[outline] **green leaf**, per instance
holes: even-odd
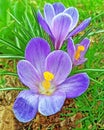
[[[91,77],[89,77],[90,79],[91,80],[96,83],[103,86],[104,84],[96,80]]]
[[[25,13],[25,17],[28,25],[30,29],[30,33],[31,31],[34,38],[35,35],[32,23],[30,20],[30,19],[27,14],[28,13]]]
[[[24,27],[24,24],[21,24],[21,23],[14,15],[9,12],[10,16],[18,23],[21,28],[22,31],[25,32],[26,36],[27,34],[30,39],[32,38],[32,36],[28,30]]]
[[[83,69],[75,71],[75,73],[80,72],[92,71],[95,72],[103,72],[104,70],[104,69]]]
[[[3,45],[4,43],[7,48],[7,46],[15,50],[19,53],[23,54],[23,51],[22,50],[11,43],[1,38],[0,37],[0,41]]]
[[[92,32],[87,35],[90,36],[91,36],[95,34],[104,33],[104,30],[97,30],[99,31]]]
[[[16,73],[12,72],[4,71],[6,72],[0,72],[0,75],[9,75],[14,76],[18,76]]]
[[[41,28],[38,22],[37,16],[37,12],[32,5],[31,7],[34,18],[34,20],[35,20],[37,24],[37,28],[39,32],[39,34],[42,38],[43,37],[43,33]]]
[[[16,55],[6,54],[0,54],[0,58],[4,58],[17,59],[25,59],[23,58],[25,57]]]
[[[5,88],[0,88],[0,91],[6,91],[17,90],[19,91],[24,90],[28,90],[28,88],[18,87],[15,88],[9,87]]]
[[[104,12],[101,13],[92,18],[92,21],[97,20],[95,19],[99,19],[97,18],[103,15],[104,15]]]

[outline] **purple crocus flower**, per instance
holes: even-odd
[[[79,14],[77,9],[73,7],[67,8],[65,8],[65,7],[62,3],[59,2],[52,4],[45,4],[44,11],[44,19],[42,15],[39,10],[37,16],[39,23],[42,27],[50,36],[53,42],[55,49],[60,49],[64,41],[70,37],[71,37],[77,34],[85,29],[89,24],[91,20],[91,18],[85,19],[81,24],[76,27],[77,24],[79,19]]]
[[[74,45],[74,41],[70,38],[69,38],[67,47],[67,51],[68,53],[71,58],[73,65],[74,66],[76,66],[84,63],[87,59],[88,58],[84,58],[85,55],[87,51],[90,44],[90,40],[87,38],[83,39],[80,44],[78,44]]]
[[[18,62],[17,69],[18,75],[23,84],[29,87],[29,90],[25,90],[20,92],[15,101],[13,108],[14,113],[17,119],[21,122],[28,122],[32,120],[36,115],[38,111],[42,114],[46,116],[48,116],[57,113],[62,107],[66,98],[74,98],[79,96],[83,93],[85,92],[89,85],[89,79],[86,73],[83,73],[77,74],[68,78],[67,78],[72,68],[72,63],[70,58],[68,54],[65,52],[61,50],[50,52],[50,48],[49,45],[44,39],[40,38],[32,38],[26,48],[25,53],[25,60],[22,60]]]

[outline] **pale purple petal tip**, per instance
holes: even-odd
[[[83,94],[87,89],[89,85],[90,80],[89,79],[88,75],[85,73],[80,73],[78,74],[77,74],[68,78],[69,79],[65,79],[67,80],[59,86],[59,90],[63,92],[66,92],[67,98],[75,98]]]
[[[42,28],[51,36],[52,34],[49,26],[41,14],[40,11],[38,11],[37,16],[38,21]]]
[[[39,96],[28,90],[24,90],[26,91],[19,92],[21,93],[18,95],[13,107],[13,111],[17,119],[21,122],[25,123],[31,121],[35,116],[38,110],[38,100]]]
[[[50,26],[53,18],[55,15],[54,9],[52,5],[50,4],[45,4],[44,11],[45,20],[46,20],[48,25]]]
[[[55,13],[56,15],[64,11],[65,10],[65,6],[60,2],[57,2],[53,4],[53,9],[54,7]]]
[[[55,41],[55,49],[60,49],[63,43],[66,38],[66,37],[70,31],[70,27],[72,23],[72,19],[70,15],[69,17],[69,15],[64,13],[61,13],[57,15],[53,18],[52,22],[52,26],[51,30],[53,35],[54,35]]]
[[[82,31],[90,24],[91,18],[89,18],[85,20],[78,26],[67,36],[70,37],[71,37],[77,34]]]
[[[40,95],[39,100],[39,105],[38,110],[42,115],[49,116],[54,114],[60,111],[63,105],[66,98],[66,96],[65,92],[63,92],[56,90],[58,91],[54,92],[55,93],[49,96],[44,95]]]
[[[71,30],[76,27],[77,24],[79,19],[79,14],[77,9],[73,7],[69,7],[71,8],[66,8],[68,9],[64,10],[64,13],[66,13],[70,15],[72,19],[72,24],[70,28],[72,28],[69,30]]]

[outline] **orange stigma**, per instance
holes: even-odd
[[[80,57],[82,51],[83,52],[85,49],[86,48],[82,45],[78,46],[78,47],[75,54],[75,58],[77,61]]]

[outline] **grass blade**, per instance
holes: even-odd
[[[19,24],[20,27],[21,25],[21,30],[23,30],[24,31],[27,36],[28,34],[28,36],[31,40],[32,37],[30,33],[24,26],[24,24],[20,24],[22,23],[13,15],[9,12],[10,16]]]
[[[32,23],[31,23],[29,18],[27,14],[25,12],[25,17],[28,25],[31,31],[33,36],[35,36],[34,29],[33,31]]]
[[[23,90],[27,90],[29,88],[18,87],[16,88],[8,87],[6,88],[0,88],[0,91],[5,91],[18,90],[19,91]]]
[[[11,43],[1,38],[0,37],[0,42],[13,49],[14,49],[20,53],[23,54],[23,51],[19,48],[15,46]]]
[[[104,84],[96,80],[91,77],[89,77],[90,79],[91,80],[96,83],[100,85],[104,85]]]
[[[104,69],[80,69],[82,70],[78,70],[74,73],[81,72],[91,71],[96,72],[103,72],[104,70]]]
[[[5,54],[0,54],[0,58],[4,58],[15,59],[24,59],[24,57],[22,56],[13,55]]]
[[[37,26],[39,33],[39,34],[42,38],[43,36],[42,30],[38,22],[37,16],[37,12],[34,8],[34,7],[31,6],[31,9],[35,20],[37,24]]]
[[[12,72],[8,72],[4,71],[6,72],[0,72],[0,75],[9,75],[14,76],[18,76],[16,73]]]

